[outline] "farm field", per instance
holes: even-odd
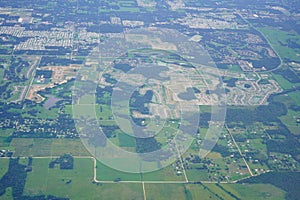
[[[252,199],[259,199],[263,200],[264,199],[268,199],[277,200],[284,199],[285,192],[282,190],[272,185],[268,184],[221,184],[222,188],[227,191],[231,193],[237,197],[243,199],[251,200]]]
[[[63,197],[68,197],[72,199],[81,199],[85,198],[90,199],[115,199],[121,196],[127,199],[131,195],[137,199],[142,199],[142,193],[141,184],[98,184],[92,182],[93,176],[93,163],[92,159],[88,158],[76,158],[74,161],[74,169],[70,170],[62,170],[56,167],[50,170],[48,166],[51,159],[43,158],[37,158],[33,159],[32,172],[28,173],[27,179],[24,191],[24,196],[31,196],[45,194],[53,195]],[[90,191],[87,195],[86,191]]]
[[[52,156],[60,156],[67,153],[72,155],[75,156],[87,156],[91,155],[89,153],[82,144],[80,139],[57,139],[35,138],[14,138],[11,143],[10,146],[15,151],[14,155],[15,157],[20,156],[20,157],[24,156],[26,157],[31,156],[35,157]]]

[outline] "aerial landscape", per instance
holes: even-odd
[[[250,1],[232,0],[7,0],[0,0],[0,200],[73,200],[90,199],[153,200],[176,199],[181,200],[218,199],[222,200],[265,199],[300,199],[300,0],[254,0]]]

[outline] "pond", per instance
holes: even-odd
[[[55,106],[58,101],[63,100],[60,98],[58,98],[52,95],[46,95],[47,99],[44,104],[44,106],[48,111],[51,107]]]

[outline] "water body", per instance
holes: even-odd
[[[51,107],[55,106],[58,101],[63,100],[60,98],[58,98],[52,95],[46,95],[47,99],[44,104],[44,106],[48,111]]]
[[[190,101],[188,100],[193,100],[197,99],[195,95],[195,89],[193,88],[188,88],[187,87],[186,92],[182,93],[180,93],[177,95],[180,99]],[[200,92],[199,89],[198,91]]]

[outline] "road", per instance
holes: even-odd
[[[179,150],[176,142],[176,139],[174,139],[176,150],[177,150],[179,159],[181,163],[181,165],[185,179],[186,182],[188,182],[188,180],[185,169],[183,163],[183,161],[181,155],[182,155]]]
[[[261,34],[261,35],[265,40],[275,53],[278,58],[279,58],[280,62],[280,64],[276,67],[273,69],[260,72],[262,73],[271,72],[276,70],[282,66],[283,65],[283,61],[282,58],[281,58],[276,50],[272,45],[266,36],[260,31],[255,27],[246,19],[242,16],[238,10],[235,10],[235,13],[241,17],[241,19],[243,19],[248,25],[249,23],[249,26]]]
[[[24,97],[25,99],[27,96],[29,91],[30,91],[32,83],[33,83],[36,69],[38,66],[41,60],[41,57],[38,57],[37,59],[30,68],[29,71],[33,71],[31,73],[31,79],[29,84],[27,88],[27,90]],[[27,74],[27,75],[29,79],[29,74]]]
[[[247,167],[248,170],[251,176],[254,176],[246,160],[239,147],[230,131],[227,125],[225,125],[226,129],[230,135],[232,139],[233,142],[238,150],[238,151],[244,162]]]
[[[142,186],[143,190],[144,200],[148,199],[146,197],[145,185],[143,180],[142,182]]]

